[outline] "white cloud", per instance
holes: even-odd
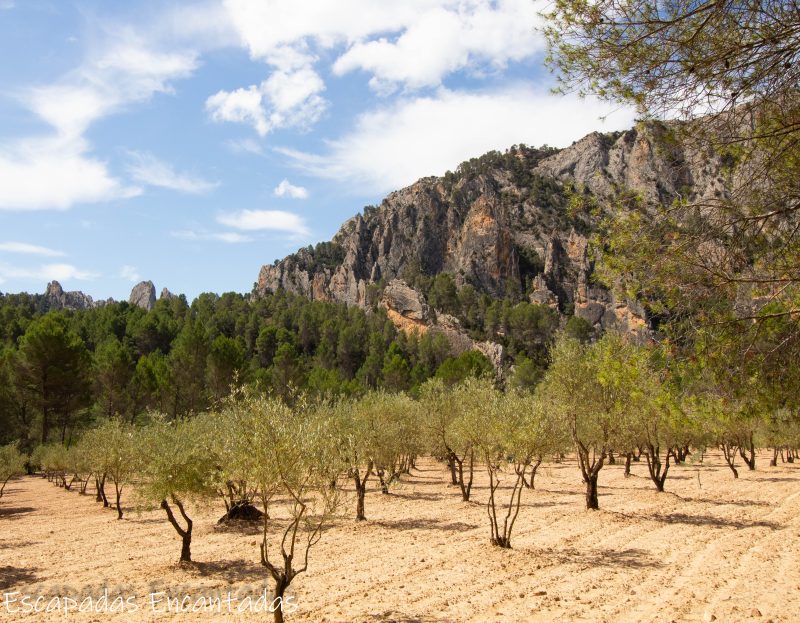
[[[217,233],[211,234],[212,239],[224,242],[233,244],[250,242],[253,240],[251,237],[240,234],[233,232],[221,232]]]
[[[66,255],[63,252],[45,247],[42,246],[19,242],[2,242],[0,245],[0,252],[4,252],[37,255],[49,257],[60,257]]]
[[[424,176],[442,174],[465,160],[495,149],[502,150],[514,144],[565,146],[598,128],[600,118],[611,110],[609,106],[590,98],[582,100],[577,97],[556,97],[524,84],[499,91],[476,93],[440,89],[435,96],[403,99],[392,105],[359,116],[353,130],[330,143],[326,154],[312,154],[286,149],[277,150],[291,158],[295,165],[307,172],[321,177],[351,182],[361,191],[384,192],[407,185]],[[634,111],[623,109],[616,112],[602,129],[608,131],[629,127],[634,118]]]
[[[68,209],[76,203],[108,201],[115,199],[131,197],[140,193],[139,189],[125,186],[108,172],[105,162],[89,156],[87,143],[82,138],[51,137],[35,139],[26,139],[9,146],[0,146],[0,205],[0,210],[17,210]]]
[[[267,118],[267,114],[262,105],[263,95],[257,86],[251,86],[246,89],[240,88],[232,92],[221,90],[207,99],[205,106],[212,120],[219,122],[225,121],[230,122],[247,123],[253,126],[260,135],[264,136],[269,132],[270,128]]]
[[[91,280],[95,279],[100,275],[90,271],[81,270],[70,264],[59,263],[42,265],[36,268],[26,268],[13,266],[4,264],[0,264],[0,279],[8,280],[9,279],[21,279],[43,281],[67,281],[72,279],[79,280]]]
[[[146,41],[130,30],[108,33],[109,44],[79,67],[65,75],[55,84],[33,88],[23,96],[24,102],[31,110],[54,128],[59,135],[74,138],[82,135],[91,123],[105,116],[119,111],[129,104],[145,101],[155,93],[172,93],[171,81],[191,75],[198,65],[197,54],[191,51],[165,52],[149,49]]]
[[[272,71],[261,84],[216,93],[207,99],[206,109],[213,120],[249,123],[262,137],[277,128],[306,128],[317,122],[327,108],[327,102],[322,96],[325,86],[314,66],[321,59],[345,49],[333,63],[334,74],[341,75],[361,69],[372,74],[370,85],[379,92],[386,93],[401,85],[408,89],[439,85],[444,77],[452,72],[467,69],[474,73],[487,67],[501,69],[509,62],[523,60],[543,50],[543,37],[534,31],[541,3],[530,0],[407,0],[401,2],[376,2],[372,0],[341,0],[333,4],[327,0],[272,0],[225,0],[224,5],[230,22],[253,59],[264,61]]]
[[[372,0],[341,0],[333,4],[327,0],[306,0],[300,3],[295,0],[225,0],[224,5],[231,23],[254,59],[263,61],[283,72],[310,67],[319,59],[316,50],[327,51],[343,45],[346,49],[334,63],[334,73],[341,75],[358,69],[372,73],[371,86],[382,91],[390,90],[397,82],[412,88],[438,85],[444,76],[452,72],[482,64],[500,68],[510,61],[523,60],[543,50],[543,37],[533,29],[541,22],[538,13],[544,6],[543,1],[521,0],[406,0],[402,2],[376,2]]]
[[[158,13],[156,19],[147,24],[145,31],[159,40],[182,44],[195,49],[201,46],[203,50],[210,50],[241,45],[240,37],[229,17],[228,12],[219,0],[195,0],[191,2],[169,7]]]
[[[401,2],[376,2],[372,0],[340,0],[334,3],[329,0],[274,0],[270,2],[259,0],[224,0],[224,6],[234,27],[238,31],[241,41],[249,50],[252,57],[280,67],[303,66],[314,56],[309,50],[309,40],[313,39],[320,46],[328,48],[342,42],[352,42],[372,34],[398,31],[413,21],[421,11],[444,4],[452,6],[459,4],[456,0],[407,0]]]
[[[140,275],[136,267],[128,265],[124,265],[120,270],[119,277],[127,281],[136,283],[140,281]]]
[[[15,4],[14,0],[0,0],[0,10],[9,10],[14,8]]]
[[[135,181],[146,185],[165,188],[191,194],[200,194],[208,192],[220,185],[216,182],[209,182],[200,178],[178,173],[168,164],[148,153],[129,152],[131,162],[127,168],[128,172]]]
[[[111,110],[115,111],[131,103],[146,101],[155,93],[173,93],[172,81],[190,76],[198,66],[198,54],[194,51],[162,51],[149,48],[149,43],[136,33],[125,31],[111,34],[117,42],[104,52],[77,71],[73,79],[96,91],[107,103]]]
[[[269,230],[288,232],[300,236],[308,235],[309,231],[304,220],[299,216],[291,212],[276,210],[242,210],[238,212],[219,215],[216,220],[222,224],[236,229],[248,231]]]
[[[359,69],[372,73],[371,86],[380,91],[389,91],[397,84],[413,88],[439,85],[444,76],[455,71],[483,64],[502,69],[509,61],[518,61],[529,57],[543,49],[543,39],[533,31],[540,20],[536,12],[541,8],[530,0],[502,0],[496,3],[484,2],[466,2],[453,6],[434,7],[415,16],[399,37],[393,40],[387,37],[357,42],[338,58],[333,67],[336,74],[340,75]]]
[[[297,199],[306,199],[309,195],[308,190],[304,187],[292,185],[287,179],[283,179],[273,191],[273,195],[280,197],[287,197]]]
[[[260,84],[229,91],[222,90],[209,97],[206,102],[206,109],[212,120],[245,123],[252,125],[259,135],[264,136],[275,129],[291,127],[305,129],[317,122],[327,107],[327,102],[319,93],[325,89],[325,85],[317,73],[309,67],[304,67],[297,70],[287,71],[276,71]]]
[[[314,123],[319,119],[326,107],[326,101],[318,94],[326,89],[324,83],[317,73],[309,67],[304,67],[294,71],[276,71],[267,80],[262,83],[261,88],[268,102],[271,111],[270,122],[273,127],[305,127]]]
[[[130,104],[145,101],[154,93],[171,91],[171,81],[191,74],[197,66],[197,54],[192,51],[160,51],[127,27],[103,33],[95,51],[89,53],[85,62],[53,84],[30,89],[18,97],[22,104],[52,127],[52,133],[20,139],[15,142],[0,145],[0,209],[28,210],[43,209],[67,209],[77,203],[99,202],[134,196],[140,193],[140,189],[128,187],[110,173],[107,163],[91,155],[91,146],[83,135],[93,122],[123,109]]]
[[[264,151],[261,145],[253,139],[245,138],[246,139],[233,140],[229,140],[225,143],[229,150],[238,154],[247,153],[260,156],[264,155]]]
[[[181,239],[197,241],[202,241],[206,240],[215,241],[219,241],[231,244],[246,243],[254,240],[250,237],[234,232],[211,232],[213,233],[198,232],[191,230],[183,230],[171,232],[171,236]]]

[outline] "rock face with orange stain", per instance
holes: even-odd
[[[434,314],[421,294],[400,279],[394,279],[387,284],[382,295],[380,306],[386,310],[387,316],[398,329],[408,334],[423,334],[427,333],[444,335],[450,345],[450,354],[456,356],[468,350],[476,350],[485,355],[498,371],[502,368],[505,353],[502,345],[492,342],[476,342],[466,335],[457,319],[447,314]]]
[[[643,123],[626,132],[607,134],[593,133],[561,151],[516,146],[503,154],[493,152],[461,164],[456,172],[440,177],[429,177],[388,195],[378,207],[371,207],[345,222],[328,246],[304,249],[261,270],[255,294],[283,289],[313,298],[369,307],[381,299],[381,288],[411,272],[432,276],[446,271],[459,287],[468,285],[495,298],[522,292],[530,301],[580,316],[597,328],[614,328],[644,335],[649,331],[646,312],[638,302],[620,298],[593,281],[594,265],[587,242],[598,226],[598,215],[590,206],[612,206],[621,192],[638,195],[645,210],[669,204],[679,196],[702,198],[726,192],[719,161],[708,154],[694,153],[671,140],[665,124]],[[432,319],[389,305],[390,317],[405,330],[422,330],[435,324]],[[457,343],[458,327],[445,329]]]
[[[387,315],[396,327],[408,333],[426,333],[431,319],[430,310],[422,295],[401,280],[396,279],[389,282],[384,290],[380,304],[387,311]]]

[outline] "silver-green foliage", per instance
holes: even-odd
[[[12,477],[19,475],[25,472],[25,461],[26,457],[21,453],[15,444],[9,444],[4,446],[0,446],[0,497],[2,497],[7,483]]]
[[[281,621],[285,590],[297,575],[307,570],[310,550],[321,538],[323,525],[331,518],[339,503],[339,488],[330,486],[343,472],[344,466],[340,461],[334,432],[325,425],[327,420],[319,416],[316,409],[303,405],[291,409],[285,403],[266,397],[245,395],[239,400],[230,402],[215,420],[216,428],[224,435],[222,463],[224,472],[221,477],[255,483],[264,509],[262,540],[260,546],[261,562],[275,582],[275,619]]]

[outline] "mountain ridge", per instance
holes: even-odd
[[[515,145],[504,153],[492,152],[462,163],[457,170],[440,177],[425,177],[405,188],[389,193],[378,207],[370,207],[344,222],[330,242],[307,248],[261,268],[255,290],[256,295],[283,289],[312,298],[368,307],[380,302],[390,310],[392,302],[379,294],[388,282],[406,277],[415,270],[425,275],[451,274],[458,287],[470,286],[495,298],[512,294],[531,302],[557,308],[563,317],[577,315],[598,330],[611,328],[637,334],[648,334],[651,322],[643,305],[594,282],[594,261],[589,255],[589,238],[597,229],[601,213],[608,213],[624,197],[634,194],[644,213],[682,197],[696,198],[728,192],[719,157],[675,140],[670,123],[642,122],[624,132],[592,133],[561,150]],[[395,310],[396,325],[401,326],[402,311]]]
[[[58,280],[53,280],[48,283],[44,294],[10,293],[5,294],[9,296],[18,296],[22,295],[31,297],[33,304],[44,312],[55,310],[80,311],[89,309],[98,308],[117,303],[115,299],[111,298],[94,300],[93,297],[81,291],[65,291]],[[127,304],[137,306],[147,311],[152,309],[156,300],[155,287],[151,281],[143,281],[133,286]],[[160,294],[159,299],[171,299],[177,296],[164,287]],[[5,295],[0,292],[0,297]]]

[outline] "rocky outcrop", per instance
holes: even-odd
[[[505,358],[505,352],[504,347],[500,344],[488,341],[483,341],[474,343],[474,349],[482,353],[492,364],[497,371],[501,371]]]
[[[456,318],[448,314],[438,313],[436,319],[436,324],[430,329],[433,334],[441,334],[446,337],[450,345],[450,356],[456,356],[466,351],[475,349],[476,344],[466,333],[461,326],[460,321]]]
[[[428,325],[431,319],[429,307],[423,297],[416,291],[401,280],[396,279],[389,282],[385,288],[382,295],[381,304],[394,324],[407,332],[412,331],[423,333],[427,331]]]
[[[159,300],[173,300],[178,298],[178,296],[174,294],[168,289],[164,287],[161,292],[159,298]]]
[[[505,355],[502,345],[487,341],[477,342],[470,338],[463,330],[458,319],[450,315],[441,313],[433,314],[423,296],[403,281],[395,279],[389,282],[384,290],[380,304],[386,311],[389,318],[397,328],[408,333],[444,335],[450,345],[450,355],[457,356],[469,350],[476,350],[484,354],[499,372],[502,368]]]
[[[608,210],[618,209],[620,197],[636,194],[645,213],[654,206],[667,205],[680,196],[692,199],[719,195],[727,191],[719,159],[683,146],[670,138],[668,125],[644,122],[626,132],[607,134],[594,133],[558,152],[515,147],[504,154],[494,152],[462,164],[455,173],[422,179],[407,188],[389,194],[378,207],[372,207],[345,222],[330,244],[305,249],[260,270],[255,294],[283,289],[317,299],[367,306],[374,302],[374,288],[388,284],[382,303],[398,326],[421,328],[436,324],[421,311],[424,301],[393,282],[409,271],[432,275],[448,271],[459,286],[468,285],[498,298],[514,290],[523,290],[531,302],[550,306],[565,314],[574,313],[598,328],[612,328],[637,333],[647,332],[647,317],[642,306],[595,284],[588,240],[598,223],[596,205]],[[457,332],[458,328],[446,327],[442,331]]]
[[[408,333],[443,335],[450,345],[450,355],[457,356],[469,350],[476,350],[484,354],[499,372],[502,368],[505,355],[502,345],[491,342],[477,342],[470,338],[462,328],[458,319],[450,315],[442,313],[433,313],[422,295],[401,280],[395,279],[387,284],[383,292],[380,304],[386,311],[388,317],[398,329]]]
[[[542,274],[540,274],[535,276],[531,284],[531,293],[529,297],[530,302],[535,304],[544,305],[557,309],[558,305],[558,298],[549,288]]]
[[[358,215],[345,223],[331,242],[340,250],[342,261],[334,265],[317,265],[311,251],[304,249],[280,262],[261,268],[256,291],[267,292],[283,289],[318,299],[341,301],[350,304],[365,305],[369,285],[380,280],[388,281],[401,276],[405,269],[412,266],[428,274],[446,271],[456,275],[460,284],[470,283],[496,296],[504,294],[509,281],[520,280],[510,219],[495,182],[489,177],[481,176],[458,186],[458,199],[453,200],[452,193],[439,179],[429,178],[387,197],[380,208],[365,215]]]
[[[623,190],[639,195],[643,206],[668,205],[679,196],[692,200],[718,197],[729,191],[719,156],[700,149],[697,145],[684,145],[672,135],[673,126],[659,122],[642,122],[626,132],[609,134],[592,133],[565,149],[541,161],[535,169],[537,173],[578,184],[600,199],[613,199]]]
[[[79,291],[73,291],[65,292],[58,281],[52,281],[48,285],[44,295],[46,309],[51,310],[83,310],[99,306],[93,300],[91,296],[85,294]]]
[[[152,281],[143,281],[133,287],[128,301],[130,305],[137,306],[148,311],[152,310],[155,304],[156,298],[155,287]]]

